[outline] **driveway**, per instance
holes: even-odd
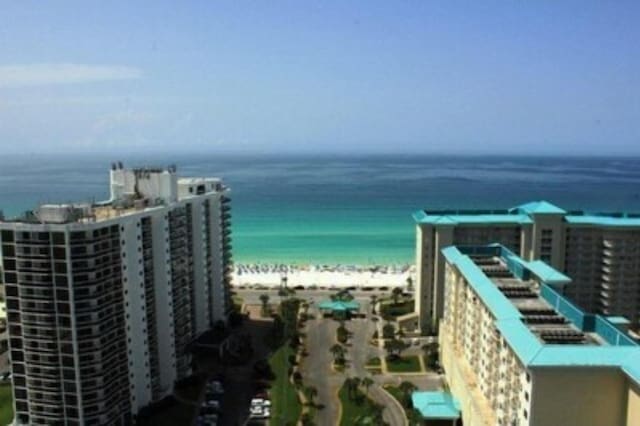
[[[334,372],[332,368],[333,357],[329,349],[335,342],[336,331],[338,323],[330,319],[325,319],[313,308],[308,311],[317,318],[307,322],[307,346],[308,356],[302,360],[301,370],[305,385],[312,385],[318,389],[317,403],[325,407],[317,411],[317,425],[337,425],[340,402],[337,397],[337,393],[344,380],[343,376]]]

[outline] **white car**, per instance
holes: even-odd
[[[261,398],[253,398],[251,401],[251,406],[261,406],[264,404],[265,400]]]
[[[250,416],[253,417],[260,417],[262,416],[264,411],[262,407],[263,406],[252,406],[250,409]]]
[[[202,405],[205,407],[209,407],[214,409],[217,410],[220,408],[220,405],[218,401],[212,400],[211,400],[204,402]]]

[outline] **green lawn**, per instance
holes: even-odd
[[[11,423],[13,419],[13,400],[11,384],[10,383],[0,384],[0,425],[7,425]]]
[[[389,372],[395,373],[422,372],[421,368],[419,358],[418,356],[404,356],[391,360],[387,359],[387,368]]]
[[[380,316],[386,316],[397,317],[414,311],[414,300],[412,299],[407,300],[401,299],[396,306],[391,300],[381,303],[380,310]]]
[[[378,367],[381,365],[381,361],[379,357],[372,357],[374,358],[370,358],[367,362],[366,367]]]
[[[371,416],[373,402],[368,398],[358,389],[358,394],[359,398],[356,400],[349,399],[347,388],[343,385],[338,394],[342,408],[342,415],[340,421],[340,426],[350,426],[363,424],[373,424],[371,419],[366,418]]]
[[[288,357],[295,354],[288,344],[283,344],[268,360],[275,377],[270,390],[272,406],[270,425],[276,426],[287,425],[295,425],[300,417],[301,411],[301,405],[295,388],[288,378]]]

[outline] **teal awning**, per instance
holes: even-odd
[[[459,402],[450,394],[445,392],[431,391],[425,391],[421,392],[416,392],[412,393],[412,403],[414,408],[419,411],[424,419],[430,419],[434,420],[438,419],[447,420],[454,420],[460,418],[460,409]]]

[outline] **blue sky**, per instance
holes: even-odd
[[[118,2],[24,1],[3,3],[0,19],[0,148],[6,152],[128,151],[287,152],[398,152],[583,154],[640,153],[640,1],[502,1],[368,1]]]

